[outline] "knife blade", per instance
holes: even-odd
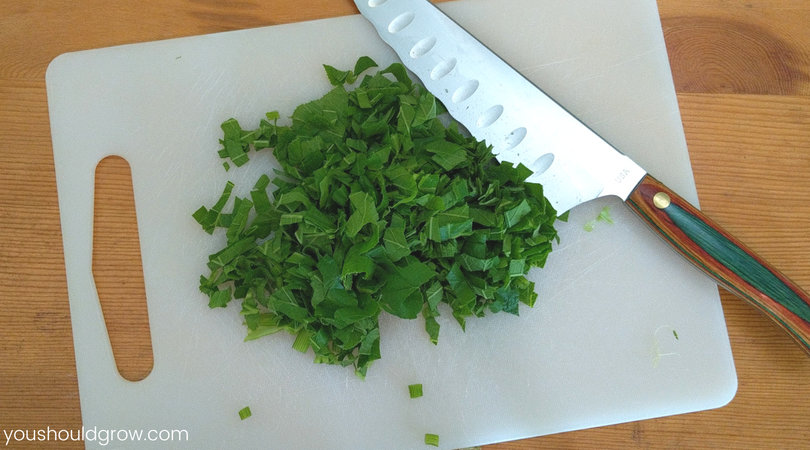
[[[447,109],[450,115],[478,139],[491,145],[497,160],[526,165],[533,173],[528,180],[542,185],[544,193],[556,210],[562,212],[599,197],[618,196],[646,223],[678,252],[732,293],[752,304],[784,329],[806,352],[810,353],[810,296],[796,284],[708,217],[607,142],[445,14],[428,0],[355,0],[356,7],[373,25],[382,39],[396,52],[402,62]]]

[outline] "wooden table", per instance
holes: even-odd
[[[78,429],[81,425],[44,77],[48,62],[63,52],[351,14],[356,13],[351,0],[267,0],[260,2],[186,0],[104,1],[98,0],[0,1],[0,269],[0,429]],[[810,2],[803,0],[658,0],[692,162],[702,208],[806,289],[810,290],[810,25]],[[543,448],[663,448],[730,447],[787,448],[810,447],[810,360],[792,340],[753,308],[722,291],[721,295],[739,378],[738,394],[728,406],[710,411],[561,434],[490,446],[496,449]],[[143,377],[150,370],[149,348],[138,344],[148,325],[136,319],[125,323],[134,307],[125,300],[143,294],[138,282],[137,245],[113,240],[110,236],[97,238],[95,254],[106,263],[96,273],[100,291],[115,263],[112,254],[137,270],[116,269],[116,278],[130,289],[104,302],[118,324],[110,330],[122,373],[133,378]],[[127,168],[111,160],[99,178],[108,205],[128,208]],[[102,229],[133,229],[129,215],[99,208],[96,219]]]

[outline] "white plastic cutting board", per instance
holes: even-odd
[[[243,194],[273,162],[269,153],[254,157],[249,165],[225,173],[217,156],[220,122],[232,116],[250,128],[270,109],[289,115],[296,106],[328,91],[321,64],[349,69],[360,55],[369,55],[385,66],[395,58],[362,17],[346,17],[64,54],[53,61],[46,74],[83,423],[86,429],[187,429],[190,448],[368,449],[423,448],[424,433],[440,434],[442,448],[468,446],[719,407],[730,401],[736,391],[736,377],[716,286],[669,250],[616,200],[600,200],[576,208],[561,229],[562,240],[544,270],[532,272],[540,297],[534,309],[522,307],[520,318],[503,314],[468,321],[466,334],[444,313],[438,347],[429,343],[421,322],[382,317],[382,357],[361,381],[350,369],[312,364],[312,355],[291,351],[292,337],[280,334],[244,344],[238,303],[212,312],[196,287],[208,255],[222,246],[224,235],[207,236],[190,217],[196,207],[213,204],[227,179],[235,182]],[[655,1],[464,0],[439,6],[601,134],[691,201],[696,196]],[[154,354],[154,370],[141,382],[126,382],[117,373],[91,273],[94,169],[98,161],[110,154],[122,155],[131,164]],[[609,204],[615,225],[599,223],[591,233],[582,228]],[[423,383],[425,397],[409,399],[407,384]],[[249,404],[254,416],[241,422],[236,411]]]

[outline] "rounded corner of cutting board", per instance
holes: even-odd
[[[732,365],[726,379],[723,381],[726,383],[718,388],[715,409],[724,407],[730,404],[734,399],[738,391],[739,384],[736,369],[732,362]]]
[[[46,85],[48,89],[52,88],[54,79],[59,77],[59,75],[63,70],[70,70],[65,67],[77,52],[67,52],[58,55],[51,60],[46,68],[45,77]]]

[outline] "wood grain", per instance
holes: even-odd
[[[0,321],[0,429],[80,428],[81,423],[50,137],[44,75],[51,58],[68,51],[351,14],[356,11],[350,0],[273,1],[155,0],[128,2],[90,0],[0,1],[0,210],[0,281],[3,287]],[[805,289],[810,289],[810,106],[810,3],[801,0],[658,0],[702,209]],[[720,292],[739,378],[738,396],[727,406],[716,410],[560,434],[489,446],[494,449],[578,448],[808,448],[810,430],[810,359],[779,329],[742,301]],[[126,170],[117,169],[108,174],[113,184],[127,180]],[[82,448],[80,442],[58,448]],[[41,448],[35,442],[19,447]]]
[[[671,62],[677,93],[710,93],[800,95],[810,94],[810,28],[806,23],[807,4],[801,0],[771,0],[762,2],[672,0],[658,2]]]
[[[98,163],[95,174],[92,272],[118,373],[124,378],[131,381],[140,381],[147,377],[153,368],[154,362],[148,316],[135,204],[129,163],[119,156],[108,156]]]

